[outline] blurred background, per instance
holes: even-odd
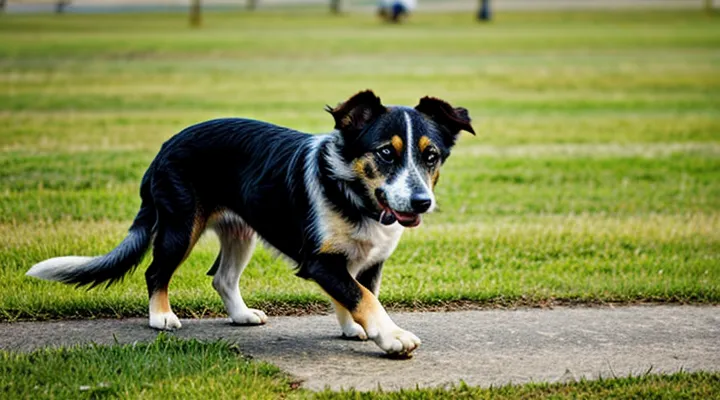
[[[184,127],[211,118],[233,116],[255,118],[310,132],[329,132],[333,120],[322,108],[342,101],[358,91],[371,88],[388,104],[415,105],[421,96],[432,95],[469,110],[478,136],[464,135],[444,168],[437,191],[440,208],[418,229],[409,231],[386,267],[382,300],[394,307],[419,307],[468,302],[483,305],[539,305],[558,302],[720,302],[720,23],[713,3],[699,0],[495,0],[488,2],[465,0],[421,0],[395,24],[377,17],[378,3],[366,0],[171,1],[5,0],[0,23],[0,278],[10,289],[0,299],[4,319],[145,315],[145,290],[141,273],[108,291],[85,292],[25,278],[23,274],[34,262],[54,256],[102,254],[118,244],[139,206],[138,181],[163,142]],[[315,286],[294,277],[284,262],[261,249],[248,269],[242,284],[247,301],[274,314],[328,305],[323,294]],[[172,302],[180,316],[222,315],[222,305],[204,275],[217,254],[217,242],[209,236],[179,271],[171,286]]]
[[[198,4],[209,10],[231,10],[240,8],[253,9],[270,9],[294,8],[299,9],[320,8],[328,8],[332,11],[351,11],[356,12],[374,10],[379,3],[371,0],[60,0],[2,0],[6,10],[12,12],[80,12],[91,13],[95,12],[164,11],[175,11],[187,9],[192,5]],[[690,9],[704,7],[713,8],[715,0],[490,0],[488,5],[498,11],[560,10],[612,10],[643,9]],[[419,10],[424,12],[453,11],[479,11],[485,1],[481,0],[421,0]]]

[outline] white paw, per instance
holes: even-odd
[[[172,312],[168,312],[166,313],[153,313],[150,315],[149,326],[152,328],[160,330],[173,330],[181,328],[181,323],[177,316]]]
[[[230,315],[233,324],[240,325],[259,325],[267,323],[267,318],[266,314],[262,311],[257,309],[248,308],[244,310]]]
[[[420,346],[421,341],[417,336],[410,332],[400,328],[396,328],[387,334],[382,334],[375,338],[375,341],[378,346],[389,354],[396,355],[407,356]]]
[[[369,339],[363,327],[355,322],[351,322],[353,323],[342,326],[342,337],[347,339],[364,340],[362,341]]]

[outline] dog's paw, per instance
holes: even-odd
[[[177,329],[181,328],[182,325],[178,317],[172,312],[168,312],[164,313],[154,313],[150,315],[149,322],[149,326],[154,329],[171,331]]]
[[[417,336],[410,332],[397,327],[388,334],[380,335],[375,340],[379,347],[385,351],[390,355],[395,356],[407,357],[416,349],[420,346],[421,341]]]
[[[368,339],[368,337],[363,327],[355,322],[351,322],[353,323],[342,327],[342,338],[349,340],[357,340],[364,341]]]
[[[238,325],[261,325],[267,323],[267,318],[266,314],[262,311],[257,309],[248,308],[240,312],[235,313],[229,316],[233,324]]]

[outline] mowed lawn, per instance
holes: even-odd
[[[468,302],[484,305],[541,304],[551,302],[629,302],[640,301],[720,303],[720,22],[701,12],[551,13],[498,15],[493,24],[479,25],[467,14],[420,14],[403,26],[382,26],[372,16],[275,13],[207,13],[201,30],[188,29],[184,14],[26,16],[4,15],[0,19],[0,246],[0,320],[108,316],[146,316],[147,299],[142,270],[109,290],[84,291],[23,276],[35,262],[54,256],[104,254],[121,241],[139,205],[138,180],[164,141],[187,125],[215,117],[243,115],[313,132],[328,132],[332,118],[321,109],[366,88],[374,89],[387,104],[413,105],[424,95],[433,95],[470,110],[478,136],[464,135],[444,168],[437,191],[440,211],[426,218],[421,228],[410,230],[386,265],[381,300],[395,307],[418,308]],[[260,248],[240,283],[247,302],[275,314],[325,308],[329,303],[315,285],[295,277],[287,262]],[[171,302],[180,316],[222,315],[222,304],[205,275],[219,249],[214,237],[207,234],[171,282]]]

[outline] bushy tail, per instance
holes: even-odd
[[[143,203],[132,225],[126,238],[114,249],[106,255],[97,257],[86,257],[72,256],[52,258],[41,262],[33,266],[26,275],[46,280],[62,282],[79,286],[88,285],[94,287],[106,281],[108,286],[119,280],[125,275],[134,269],[142,260],[150,245],[156,220],[156,212],[152,202],[143,200]]]

